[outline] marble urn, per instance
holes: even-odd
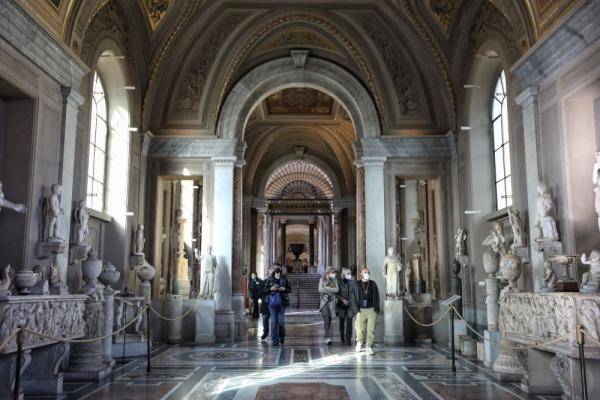
[[[495,276],[499,269],[498,255],[491,253],[487,252],[483,254],[483,264],[485,272],[489,274],[487,275],[491,278]]]
[[[110,287],[116,283],[119,279],[120,273],[112,263],[108,262],[103,268],[101,273],[98,278],[101,283],[107,287]]]
[[[14,285],[20,295],[25,295],[30,293],[29,289],[37,283],[39,279],[39,275],[31,270],[21,270],[15,274],[14,279]]]
[[[144,263],[140,266],[136,268],[136,273],[138,277],[142,282],[146,282],[151,280],[154,278],[155,274],[155,268],[147,262],[145,260]]]
[[[86,287],[95,287],[97,283],[98,278],[102,272],[102,261],[97,257],[97,253],[94,250],[90,251],[87,259],[82,262],[82,276]]]
[[[508,283],[508,287],[506,289],[510,291],[518,291],[517,286],[517,281],[521,274],[521,260],[519,257],[509,254],[502,257],[500,261],[500,271],[503,277],[507,279]]]

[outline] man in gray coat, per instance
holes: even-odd
[[[351,345],[353,320],[358,311],[356,295],[356,291],[353,289],[356,283],[352,278],[351,270],[345,267],[341,272],[342,275],[338,281],[339,292],[337,294],[336,312],[339,320],[339,326],[341,342],[342,345]]]

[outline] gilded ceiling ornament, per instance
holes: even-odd
[[[166,13],[170,3],[170,0],[143,0],[142,2],[147,16],[151,26],[152,30],[156,29],[156,28]]]
[[[102,34],[108,32],[112,34],[116,37],[123,48],[124,54],[130,54],[130,48],[127,25],[119,9],[113,1],[109,1],[96,13],[85,31],[83,42],[81,48],[81,58],[87,61],[87,57],[93,49],[94,41]]]
[[[452,18],[453,13],[457,5],[458,0],[429,0],[429,6],[433,13],[436,18],[447,31],[448,31]]]

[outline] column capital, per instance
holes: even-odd
[[[536,86],[529,86],[523,90],[520,94],[516,96],[515,101],[516,104],[521,107],[525,107],[532,103],[532,102],[536,101],[539,93],[539,88]]]
[[[233,168],[235,165],[236,167],[237,157],[213,157],[212,156],[211,161],[216,168]]]
[[[364,168],[379,168],[383,169],[387,157],[382,156],[384,157],[362,157],[360,161],[361,166]]]

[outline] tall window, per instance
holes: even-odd
[[[495,170],[495,185],[497,204],[497,209],[499,210],[512,205],[511,169],[510,158],[509,136],[506,77],[504,71],[502,71],[496,83],[495,88],[491,102],[491,110],[493,137],[493,151]]]
[[[107,107],[105,92],[101,79],[97,72],[94,72],[93,85],[90,131],[89,157],[88,170],[87,193],[87,206],[98,211],[104,211],[105,199],[106,159],[108,126]]]

